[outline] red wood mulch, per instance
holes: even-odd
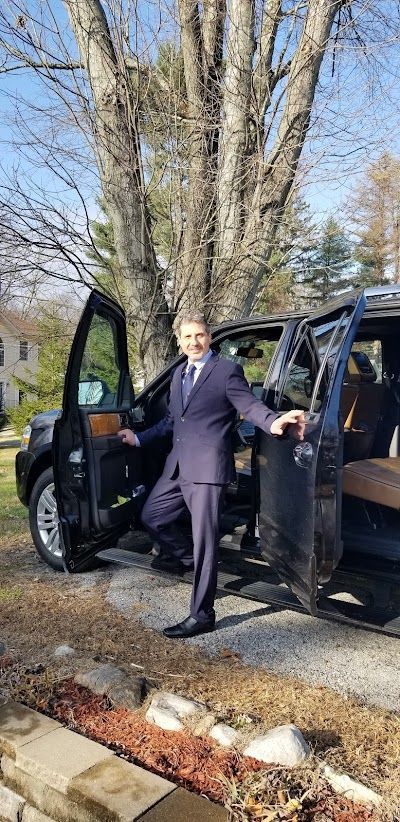
[[[167,732],[148,722],[134,712],[122,707],[111,707],[106,698],[95,695],[72,680],[64,680],[49,699],[40,699],[36,707],[62,723],[111,748],[128,760],[166,778],[191,791],[202,794],[222,804],[227,790],[221,782],[221,777],[240,783],[252,773],[269,770],[265,763],[219,747],[210,739],[195,736],[185,732]],[[311,794],[304,802],[301,809],[288,815],[284,808],[276,818],[298,822],[308,822],[320,820],[338,822],[367,822],[373,818],[371,811],[334,794],[327,785],[316,796]],[[256,819],[248,807],[248,820]]]

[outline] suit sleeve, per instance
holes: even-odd
[[[280,415],[273,411],[260,400],[254,397],[248,384],[241,366],[236,365],[228,375],[226,383],[226,396],[235,409],[246,419],[269,434],[271,426],[274,420]]]
[[[140,445],[145,447],[150,444],[155,440],[165,437],[173,433],[173,416],[170,410],[170,399],[172,384],[176,370],[174,369],[171,376],[170,387],[168,397],[168,407],[165,415],[159,422],[142,432],[137,433],[136,435],[139,441]]]
[[[168,407],[164,418],[151,427],[142,432],[136,433],[140,446],[147,446],[157,439],[162,438],[172,433],[173,429],[173,418]]]

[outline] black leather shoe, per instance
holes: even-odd
[[[182,574],[188,571],[193,570],[193,566],[183,564],[180,560],[175,557],[171,556],[160,556],[153,559],[151,563],[151,567],[155,569],[177,574]]]
[[[165,628],[163,634],[169,638],[187,638],[195,636],[199,634],[213,631],[215,626],[215,620],[208,622],[200,622],[190,616],[178,624]]]

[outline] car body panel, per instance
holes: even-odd
[[[353,341],[366,304],[365,295],[333,303],[326,312],[319,311],[298,324],[296,335],[286,347],[286,355],[281,372],[274,385],[275,410],[290,410],[287,406],[289,399],[293,407],[304,408],[308,421],[303,442],[296,442],[289,436],[282,441],[260,432],[258,440],[259,486],[259,528],[262,555],[290,587],[310,613],[317,614],[318,587],[329,579],[341,556],[340,527],[341,472],[343,439],[339,416],[340,395],[344,372]],[[310,384],[307,394],[307,380]]]
[[[129,528],[137,503],[131,495],[131,488],[139,485],[139,466],[137,482],[131,482],[135,467],[142,460],[138,449],[128,449],[116,432],[124,426],[128,427],[134,398],[129,370],[124,312],[118,304],[94,290],[89,297],[78,326],[71,349],[65,381],[62,413],[55,423],[53,443],[53,457],[55,489],[60,519],[60,535],[65,565],[68,570],[74,570],[100,549],[113,545],[121,534]],[[99,430],[93,428],[93,418],[102,419],[104,423]],[[86,372],[90,365],[96,371],[91,384]],[[105,370],[109,383],[104,377]],[[96,387],[91,393],[91,385]]]

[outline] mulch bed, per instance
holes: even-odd
[[[267,822],[274,820],[290,820],[296,822],[365,822],[375,819],[372,811],[335,795],[328,785],[317,775],[315,766],[304,769],[287,769],[268,766],[259,761],[219,747],[209,738],[195,736],[188,732],[167,732],[145,721],[140,713],[112,705],[107,698],[98,696],[68,678],[52,687],[47,695],[41,688],[37,694],[35,706],[29,699],[30,707],[35,707],[73,730],[81,733],[109,747],[125,759],[164,777],[187,789],[227,806],[231,820],[263,820]]]

